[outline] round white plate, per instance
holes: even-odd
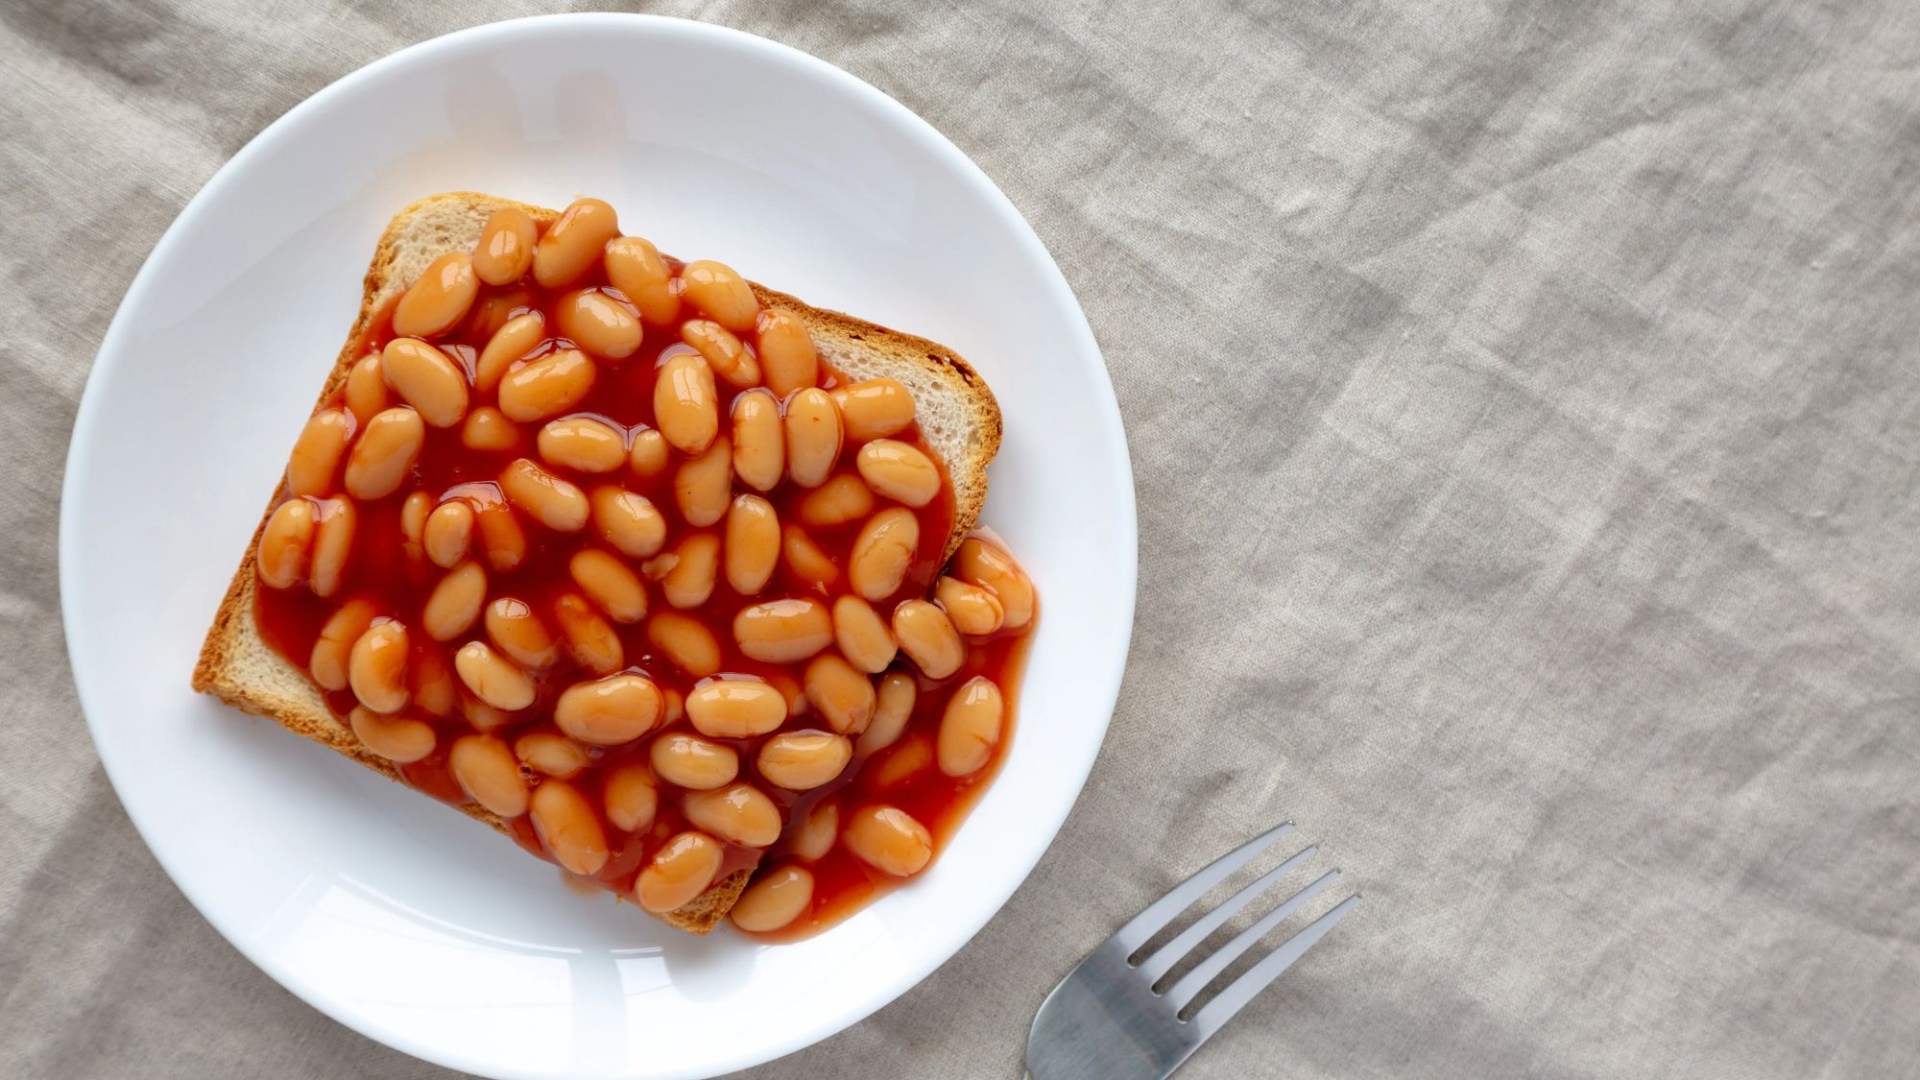
[[[1135,593],[1136,527],[1129,461],[1114,394],[1086,320],[1048,253],[1011,203],[959,150],[906,109],[859,79],[785,46],[704,24],[635,16],[580,14],[488,25],[411,47],[338,81],[274,122],[211,180],[157,245],[107,332],[75,424],[61,517],[61,582],[71,664],[99,753],[132,820],[187,898],[253,962],[305,1000],[364,1034],[436,1063],[495,1077],[701,1077],[748,1066],[821,1040],[896,998],[962,947],[1023,881],[1063,823],[1099,748],[1121,679]],[[1020,701],[1020,722],[1001,775],[928,874],[831,931],[799,944],[766,948],[722,931],[704,940],[681,934],[603,897],[570,893],[551,868],[453,811],[187,688],[200,640],[354,315],[371,247],[391,213],[426,193],[480,190],[555,207],[587,192],[614,202],[626,226],[676,254],[723,259],[776,289],[951,344],[987,377],[1006,415],[986,516],[1038,580],[1044,607]]]

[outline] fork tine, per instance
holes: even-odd
[[[1137,968],[1149,982],[1156,982],[1211,933],[1279,879],[1317,851],[1317,845],[1310,845],[1227,899],[1140,963]]]
[[[1348,897],[1289,939],[1273,952],[1227,986],[1193,1017],[1193,1021],[1200,1031],[1202,1039],[1208,1038],[1257,995],[1274,981],[1346,916],[1360,900],[1359,893]]]
[[[1122,945],[1129,956],[1178,915],[1216,885],[1257,855],[1273,842],[1293,830],[1293,822],[1285,822],[1222,857],[1177,886],[1137,915],[1112,936],[1111,940]]]
[[[1176,1013],[1184,1010],[1205,986],[1263,936],[1340,876],[1338,869],[1328,872],[1305,887],[1227,942],[1170,987],[1164,995]]]

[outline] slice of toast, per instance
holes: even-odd
[[[917,405],[917,419],[925,442],[939,456],[954,488],[955,518],[947,546],[948,556],[976,523],[987,490],[986,468],[998,449],[1002,431],[999,407],[982,379],[961,357],[939,344],[835,312],[813,308],[791,296],[753,284],[762,304],[791,310],[807,324],[824,364],[851,380],[889,377],[907,386]],[[215,617],[192,677],[192,686],[242,710],[274,720],[295,734],[314,740],[390,778],[402,779],[392,763],[367,751],[344,724],[333,716],[307,673],[284,659],[261,638],[254,620],[255,550],[267,518],[264,514]],[[502,207],[519,206],[544,228],[558,217],[558,212],[479,193],[457,192],[427,197],[399,211],[383,232],[364,280],[362,303],[346,342],[318,397],[323,403],[346,378],[364,335],[436,257],[473,247],[488,216]],[[726,876],[688,904],[658,917],[672,926],[705,935],[724,918],[748,882],[750,871],[742,870]],[[459,809],[510,836],[508,823],[474,803]]]

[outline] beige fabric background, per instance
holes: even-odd
[[[1142,513],[1141,592],[1132,663],[1110,737],[1077,811],[1035,875],[971,947],[887,1010],[755,1077],[1010,1077],[1043,992],[1121,918],[1262,822],[1295,816],[1368,893],[1360,912],[1189,1067],[1191,1077],[1888,1077],[1920,1071],[1920,180],[1920,9],[1907,0],[1804,2],[1076,2],[669,4],[663,10],[743,27],[825,56],[899,97],[972,154],[1032,220],[1076,289],[1104,346],[1131,436]],[[254,970],[191,911],[133,834],[94,757],[64,664],[55,585],[55,516],[70,419],[105,325],[138,265],[186,200],[258,129],[328,81],[412,41],[521,10],[505,3],[7,0],[0,8],[0,401],[7,449],[0,472],[0,1074],[9,1077],[445,1077],[330,1022]]]

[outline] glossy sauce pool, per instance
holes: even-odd
[[[752,784],[779,805],[787,827],[782,839],[764,851],[728,844],[718,880],[738,870],[776,868],[798,860],[790,845],[796,827],[817,807],[831,802],[842,820],[860,806],[879,802],[905,810],[930,830],[936,855],[993,777],[1009,745],[1031,623],[1015,632],[965,640],[965,659],[957,673],[941,680],[926,679],[902,653],[888,670],[911,674],[919,689],[910,721],[895,744],[855,759],[835,781],[807,793],[788,792],[762,779],[753,752],[764,739],[708,739],[739,751],[741,780]],[[411,667],[452,666],[453,654],[463,642],[486,639],[481,624],[443,645],[419,630],[422,605],[445,572],[405,550],[401,504],[415,490],[438,498],[459,485],[491,485],[515,457],[538,459],[534,440],[544,422],[519,424],[519,445],[503,453],[478,452],[463,446],[459,427],[431,430],[410,479],[389,497],[356,502],[359,516],[342,590],[324,600],[305,588],[256,588],[255,618],[262,636],[276,652],[304,671],[325,620],[346,600],[364,598],[410,627]],[[805,530],[839,571],[832,587],[799,578],[782,557],[769,585],[751,597],[735,593],[721,572],[706,604],[681,613],[705,623],[721,646],[721,675],[758,675],[797,699],[805,663],[771,664],[749,659],[733,643],[733,617],[744,606],[776,598],[811,597],[828,606],[843,593],[850,549],[864,517],[843,525]],[[658,780],[658,810],[651,826],[628,835],[606,818],[601,782],[611,766],[647,761],[647,748],[658,735],[694,731],[685,718],[671,713],[657,730],[621,747],[588,747],[590,766],[570,779],[597,813],[612,855],[593,880],[630,899],[636,876],[664,841],[689,827],[680,807],[681,789]],[[591,417],[613,426],[626,440],[652,425],[654,377],[664,359],[691,352],[673,327],[647,325],[639,352],[615,363],[596,358],[597,380],[588,397],[559,417]],[[1001,737],[986,767],[964,778],[949,778],[935,765],[935,736],[950,692],[976,675],[998,684],[1007,703]],[[488,571],[487,600],[512,595],[545,614],[559,594],[576,591],[567,560],[584,546],[610,550],[590,525],[576,534],[553,533],[522,513],[527,555],[512,571]],[[814,876],[813,900],[796,921],[762,938],[793,940],[829,926],[906,880],[878,872],[836,843],[823,857],[803,864]],[[553,310],[559,298],[526,282],[482,289],[470,316],[434,343],[472,376],[475,358],[497,326],[516,313],[543,311],[549,334],[559,333]],[[901,589],[874,607],[884,615],[902,600],[927,596],[945,561],[955,513],[952,489],[943,472],[939,495],[917,510],[920,542]],[[544,467],[589,492],[607,483],[646,496],[669,523],[664,552],[695,531],[722,536],[725,520],[700,530],[683,520],[673,493],[673,473],[684,457],[675,452],[668,467],[649,480],[626,468],[603,475],[578,474],[548,463]],[[405,714],[435,728],[436,749],[421,761],[397,766],[408,784],[455,806],[471,802],[448,769],[448,747],[475,729],[458,706],[443,718],[412,708]],[[492,732],[510,744],[531,731],[553,732],[552,707],[561,690],[598,676],[578,666],[563,650],[558,664],[534,673],[538,698]],[[702,681],[679,670],[648,643],[644,622],[615,626],[624,650],[624,671],[645,676],[678,701]],[[765,496],[785,524],[799,521],[798,501],[809,493],[786,480]],[[352,354],[356,359],[379,350],[393,336],[390,310],[375,317]],[[507,822],[523,848],[550,860],[527,814]],[[829,729],[823,718],[803,704],[778,730]],[[328,694],[330,709],[341,724],[356,703],[351,689]],[[915,446],[939,462],[915,426],[889,437]],[[736,392],[717,381],[723,437]],[[853,443],[841,452],[834,475],[855,474]],[[670,610],[656,583],[648,582],[649,611]],[[820,386],[829,390],[844,382],[822,358]],[[529,355],[530,360],[573,344],[558,337]],[[320,407],[343,405],[344,380]],[[607,287],[597,266],[580,286]],[[492,404],[491,396],[474,391],[472,405]],[[542,778],[523,764],[522,774],[530,785]],[[638,572],[646,561],[615,555]],[[895,504],[876,494],[874,512]]]

